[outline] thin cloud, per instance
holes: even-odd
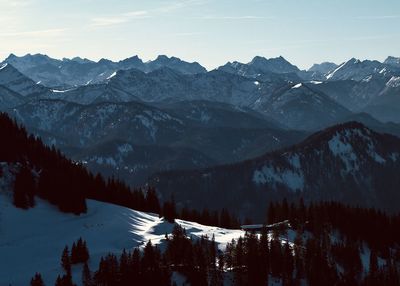
[[[60,28],[56,29],[37,30],[27,31],[18,31],[14,32],[0,33],[0,36],[5,37],[11,37],[28,36],[26,37],[33,36],[37,37],[42,36],[54,36],[66,31],[68,29],[63,28]]]
[[[192,19],[209,20],[258,20],[275,19],[275,17],[253,16],[255,15],[234,16],[221,16],[207,15],[209,16],[195,17]]]
[[[178,10],[193,6],[203,5],[209,2],[211,0],[176,0],[178,1],[173,1],[166,4],[165,5],[155,9],[146,11],[145,10],[128,12],[116,15],[92,18],[89,26],[90,28],[103,27],[117,25],[126,23],[130,22],[134,20],[150,18],[159,15],[171,13]]]
[[[189,37],[201,35],[204,33],[196,32],[183,32],[181,33],[176,33],[168,34],[168,36],[181,37]]]
[[[0,6],[15,7],[23,7],[28,6],[32,4],[32,1],[30,0],[12,0],[14,1],[6,0],[0,0]]]
[[[400,15],[382,15],[378,16],[362,16],[356,17],[356,19],[361,20],[380,20],[395,19],[399,19],[400,17]]]
[[[193,6],[197,6],[206,4],[210,2],[210,0],[177,0],[179,1],[174,1],[167,4],[166,5],[155,10],[155,12],[166,13],[168,13],[177,10]]]
[[[102,27],[116,25],[126,23],[134,20],[148,18],[150,17],[148,11],[147,11],[141,10],[143,11],[133,11],[124,13],[114,16],[102,17],[98,17],[91,19],[90,27]]]

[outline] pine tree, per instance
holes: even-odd
[[[87,263],[85,263],[82,272],[82,285],[85,286],[92,286],[93,284],[91,272]]]
[[[55,286],[74,286],[73,282],[72,281],[72,276],[69,274],[67,274],[60,277],[60,274],[57,278],[55,284]]]
[[[20,208],[27,209],[34,206],[34,195],[36,191],[35,188],[35,182],[31,170],[25,165],[23,165],[17,174],[15,178],[13,197],[13,202],[15,206]]]
[[[174,197],[172,196],[170,201],[168,202],[164,202],[163,207],[163,215],[166,220],[171,223],[174,223],[176,216],[176,207]]]
[[[65,246],[65,247],[62,253],[61,260],[61,264],[65,271],[66,271],[67,275],[70,275],[71,273],[71,261],[68,246]]]
[[[36,273],[34,277],[31,280],[31,281],[30,285],[33,286],[44,286],[44,282],[43,281],[40,273]]]
[[[89,252],[86,243],[86,241],[81,238],[79,238],[76,243],[74,242],[71,249],[71,264],[84,263],[88,261],[89,259]]]

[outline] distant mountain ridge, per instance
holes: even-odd
[[[400,170],[400,138],[390,135],[376,133],[358,122],[350,122],[332,127],[312,135],[301,143],[289,148],[266,154],[263,156],[240,163],[190,171],[160,173],[154,176],[151,182],[166,196],[174,194],[176,200],[183,205],[214,208],[223,206],[232,209],[237,209],[244,215],[263,216],[265,210],[260,208],[268,201],[279,200],[285,197],[292,199],[302,197],[306,200],[335,200],[357,205],[372,206],[393,211],[400,210],[396,202],[400,197],[398,190],[400,182],[397,175]],[[210,196],[214,197],[212,201],[208,200]]]
[[[61,60],[53,59],[46,55],[38,54],[33,55],[29,54],[19,57],[12,54],[4,60],[4,63],[9,63],[26,75],[35,81],[50,87],[69,87],[101,82],[113,76],[116,71],[128,69],[137,69],[147,73],[162,67],[169,67],[181,73],[186,74],[205,73],[206,69],[196,62],[193,63],[185,62],[176,57],[158,56],[155,60],[144,63],[137,55],[118,62],[102,59],[97,62],[77,57],[70,59],[65,58]]]

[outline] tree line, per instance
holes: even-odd
[[[0,162],[12,163],[16,166],[13,193],[13,201],[16,207],[27,209],[35,206],[36,196],[56,205],[62,211],[79,215],[87,211],[86,199],[92,199],[122,206],[136,210],[156,213],[165,217],[168,221],[173,222],[175,218],[189,219],[200,223],[231,228],[237,228],[240,224],[239,220],[226,210],[210,213],[207,209],[202,212],[185,208],[178,210],[172,197],[163,203],[160,202],[155,189],[151,187],[141,188],[132,188],[123,182],[113,177],[106,179],[100,174],[92,174],[81,164],[68,159],[58,150],[54,146],[50,147],[43,144],[40,138],[28,134],[25,128],[19,125],[5,113],[0,113],[0,133],[3,137],[0,141]]]

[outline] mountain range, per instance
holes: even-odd
[[[144,62],[136,56],[117,62],[104,59],[97,62],[80,58],[56,60],[44,55],[28,55],[20,57],[11,54],[0,66],[0,110],[5,111],[49,145],[55,145],[71,158],[86,165],[93,171],[121,178],[133,186],[148,183],[148,178],[159,187],[160,196],[167,198],[173,193],[182,205],[195,200],[201,208],[202,200],[196,197],[201,191],[192,191],[200,187],[218,193],[217,189],[232,189],[233,199],[245,195],[244,189],[262,196],[259,189],[283,189],[282,194],[300,193],[311,200],[336,198],[370,205],[373,200],[376,206],[393,209],[391,189],[388,202],[377,193],[383,183],[375,176],[384,172],[388,174],[397,169],[396,163],[384,149],[396,153],[396,137],[378,134],[382,132],[400,136],[400,66],[398,58],[388,57],[384,62],[352,59],[340,64],[327,62],[314,65],[308,70],[301,70],[282,57],[268,59],[258,56],[248,63],[230,62],[210,72],[197,63],[189,63],[174,57],[159,56],[154,61]],[[332,129],[341,134],[343,151],[350,160],[345,163],[327,147],[334,136]],[[312,162],[302,162],[298,169],[284,162],[283,150],[293,150],[299,158],[308,157]],[[255,165],[266,183],[257,186],[251,178],[256,170],[249,167]],[[227,207],[239,209],[244,213],[257,202],[250,201],[241,207],[227,202]],[[334,181],[345,189],[352,189],[351,198],[342,193],[334,192]],[[358,166],[352,174],[340,174],[334,169],[347,170],[348,164]],[[324,176],[317,171],[326,167],[317,162],[328,162],[329,175]],[[209,182],[204,170],[210,170],[213,179]],[[322,194],[313,194],[323,186],[328,190]],[[321,130],[330,136],[311,135]],[[364,125],[346,125],[350,121],[357,121]],[[361,177],[371,177],[371,182],[362,182]],[[194,186],[186,178],[193,178],[198,184]],[[290,179],[294,180],[291,186],[282,184]],[[224,178],[233,177],[231,186]],[[368,150],[380,157],[369,156]],[[321,179],[309,184],[313,177]],[[232,168],[241,172],[230,174]],[[302,188],[290,189],[302,183]],[[191,191],[183,193],[182,186]],[[314,148],[319,154],[309,153]]]

